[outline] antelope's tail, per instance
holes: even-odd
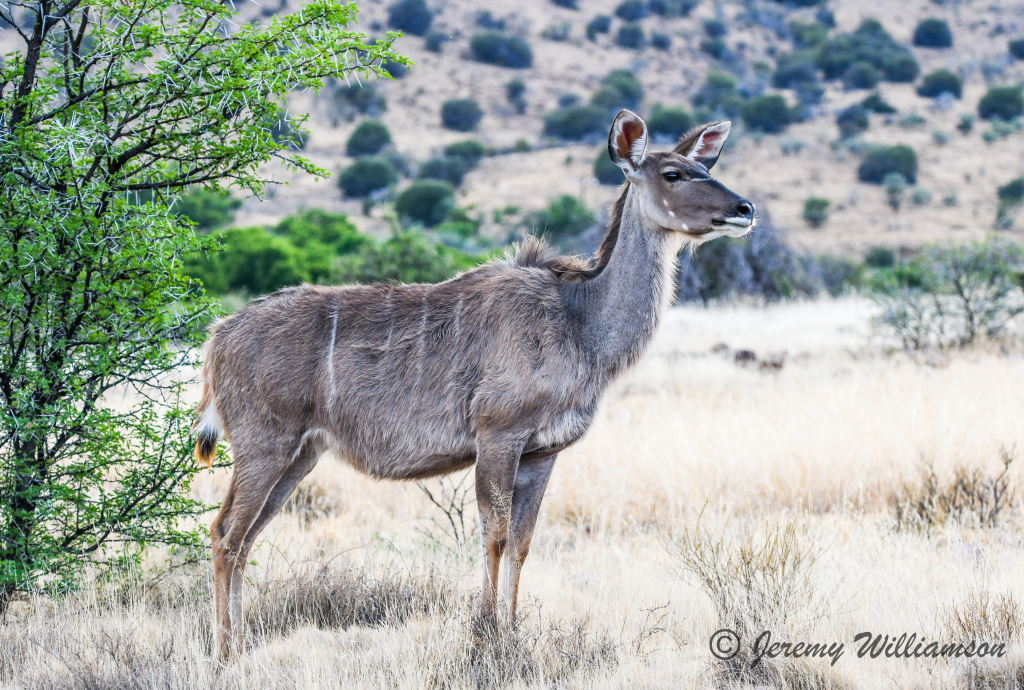
[[[218,440],[223,434],[223,424],[218,412],[214,392],[214,382],[215,378],[214,365],[215,359],[211,348],[207,352],[203,373],[204,380],[202,397],[196,411],[197,417],[193,426],[193,433],[196,439],[194,454],[195,459],[200,463],[208,467],[212,466]]]

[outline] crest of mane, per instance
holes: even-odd
[[[567,282],[581,282],[593,278],[601,273],[610,259],[618,239],[623,210],[629,186],[627,181],[619,197],[611,209],[608,229],[596,253],[590,259],[574,255],[559,255],[556,250],[543,239],[532,235],[527,235],[510,250],[504,259],[506,263],[521,267],[545,268],[560,280]]]

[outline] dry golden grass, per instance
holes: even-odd
[[[992,527],[945,518],[927,530],[896,530],[892,498],[920,484],[922,462],[931,464],[941,488],[953,481],[960,465],[991,479],[1001,472],[1000,448],[1024,447],[1024,358],[980,350],[955,354],[941,369],[881,354],[867,332],[868,305],[850,300],[776,306],[673,309],[649,356],[611,391],[589,436],[559,459],[524,576],[521,626],[500,641],[474,635],[471,612],[481,576],[475,534],[461,552],[444,533],[448,522],[415,485],[371,481],[326,457],[258,544],[246,577],[250,648],[236,663],[220,669],[210,655],[210,574],[206,563],[167,570],[165,558],[154,559],[150,570],[55,601],[41,598],[15,605],[0,630],[0,687],[170,688],[219,687],[385,688],[694,687],[766,685],[784,687],[1019,687],[1024,667],[1020,607],[1024,597],[1019,491]],[[861,631],[916,634],[929,640],[985,639],[1007,645],[1008,656],[997,660],[859,659],[852,644]],[[846,653],[832,666],[827,659],[765,659],[752,670],[749,644],[733,663],[717,662],[707,648],[710,635],[721,627],[736,628],[746,638],[767,627],[777,640],[845,641]],[[740,366],[711,348],[719,343],[766,353],[786,350],[788,364],[777,374]],[[204,476],[195,489],[204,498],[217,501],[227,476],[220,470]],[[1018,462],[1006,474],[1011,488],[1024,482]]]

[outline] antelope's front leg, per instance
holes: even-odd
[[[515,479],[510,528],[508,545],[503,556],[498,594],[500,599],[499,611],[507,607],[509,623],[515,621],[519,582],[522,568],[528,554],[540,507],[555,460],[557,456],[553,455],[547,457],[519,463]]]
[[[508,542],[516,474],[522,447],[522,440],[500,437],[478,438],[475,482],[484,554],[484,575],[481,610],[485,622],[497,623],[495,607],[501,557]]]

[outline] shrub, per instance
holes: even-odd
[[[842,80],[844,87],[851,90],[856,89],[870,89],[876,87],[881,76],[876,68],[869,63],[863,61],[859,61],[850,65],[843,75]]]
[[[905,144],[885,147],[877,147],[869,150],[858,168],[858,178],[863,182],[881,184],[886,175],[894,172],[899,173],[910,183],[916,183],[917,159],[915,151]]]
[[[615,8],[615,15],[622,20],[629,22],[637,21],[646,17],[648,13],[647,3],[642,0],[624,0]]]
[[[620,69],[610,72],[602,81],[602,87],[591,97],[591,103],[609,109],[618,110],[622,108],[637,108],[643,100],[644,88],[639,80],[630,70]]]
[[[727,53],[727,45],[722,39],[716,38],[703,38],[700,43],[700,47],[701,51],[716,59],[720,59]]]
[[[671,47],[671,37],[667,34],[659,32],[652,32],[650,39],[651,46],[656,49],[666,51]]]
[[[1024,250],[1005,240],[990,240],[961,246],[926,247],[908,261],[899,263],[891,269],[878,272],[869,286],[871,298],[883,308],[875,324],[881,332],[894,336],[906,350],[920,350],[932,347],[964,347],[982,338],[1006,337],[1011,323],[1024,309],[1024,291],[1021,287],[1020,276],[1024,266]]]
[[[780,132],[793,121],[793,115],[784,98],[777,94],[767,94],[750,99],[744,103],[741,110],[743,121],[752,129],[769,133],[776,133]]]
[[[280,110],[277,114],[267,120],[267,129],[276,143],[283,143],[293,150],[303,150],[307,142],[308,134],[298,126],[294,119]]]
[[[203,189],[198,189],[181,196],[173,206],[173,210],[195,222],[197,230],[208,230],[228,224],[234,217],[234,211],[241,206],[241,200],[222,192]]]
[[[1024,203],[1024,177],[1019,177],[998,188],[997,195],[998,200],[997,213],[997,225],[1004,228],[1009,227],[1012,223],[1011,215]]]
[[[424,0],[398,0],[389,7],[388,14],[388,23],[393,28],[413,35],[422,36],[429,30],[433,19],[433,13]]]
[[[648,7],[651,13],[664,17],[681,17],[688,16],[696,5],[699,3],[699,0],[649,0]]]
[[[945,93],[950,93],[956,98],[960,98],[962,94],[962,82],[959,76],[948,70],[941,69],[932,72],[925,76],[922,82],[917,89],[918,94],[925,97],[935,98]]]
[[[562,242],[574,238],[584,231],[593,226],[596,221],[596,215],[578,199],[569,195],[560,195],[551,201],[546,208],[530,216],[528,222],[536,234],[542,234],[557,242]]]
[[[645,37],[642,27],[638,24],[629,23],[631,24],[625,24],[619,28],[615,40],[616,44],[622,47],[632,49],[642,49],[645,44]]]
[[[803,204],[802,216],[803,220],[811,227],[815,229],[821,228],[826,222],[829,214],[830,200],[818,197],[808,197]]]
[[[743,99],[738,91],[736,78],[729,74],[718,70],[709,70],[706,76],[704,84],[694,96],[694,104],[707,109],[717,117],[734,117],[738,115],[743,104]]]
[[[971,114],[962,114],[956,128],[961,134],[966,135],[972,131],[974,122],[974,116]]]
[[[1024,111],[1024,97],[1021,86],[1004,86],[990,88],[980,101],[978,107],[979,116],[985,119],[1003,119],[1008,120],[1020,116]]]
[[[855,62],[864,62],[873,66],[890,81],[903,82],[913,81],[919,73],[919,66],[908,48],[895,41],[879,22],[865,19],[854,33],[836,35],[821,43],[816,54],[816,63],[823,71],[827,79],[839,79]]]
[[[436,225],[444,220],[454,203],[454,190],[451,184],[438,180],[426,179],[416,181],[399,194],[395,202],[395,209],[399,216],[417,221],[428,227]]]
[[[578,0],[552,0],[552,3],[558,6],[565,8],[574,10],[578,9]]]
[[[818,69],[809,53],[805,51],[798,51],[781,55],[777,60],[775,70],[772,77],[772,85],[778,88],[796,88],[804,84],[814,84],[818,82]]]
[[[933,197],[930,191],[921,187],[915,187],[911,190],[910,197],[910,202],[916,206],[922,206],[931,203]]]
[[[893,114],[897,112],[896,108],[883,99],[880,94],[876,92],[871,94],[861,101],[860,105],[869,111],[881,114]]]
[[[298,251],[297,261],[305,280],[316,282],[327,281],[333,278],[334,263],[337,257],[356,251],[368,241],[367,236],[360,233],[345,215],[332,213],[314,209],[287,217],[273,228],[273,233],[290,241]]]
[[[441,110],[441,120],[444,128],[459,131],[473,131],[483,116],[483,111],[474,99],[453,99],[443,102]]]
[[[727,26],[722,20],[715,18],[708,18],[702,22],[705,33],[712,38],[719,38],[725,36],[727,32]]]
[[[365,157],[359,159],[343,170],[339,176],[338,183],[345,196],[355,198],[364,197],[375,191],[386,188],[397,182],[398,175],[391,163],[382,158]]]
[[[391,136],[386,126],[381,122],[368,120],[360,123],[351,134],[346,143],[346,154],[353,157],[357,157],[377,154],[392,142]]]
[[[607,147],[602,147],[598,152],[593,165],[593,174],[600,184],[607,185],[620,185],[624,180],[624,176],[622,171],[610,158],[608,154]]]
[[[896,256],[894,251],[890,248],[878,246],[874,246],[868,250],[865,256],[865,264],[870,267],[875,268],[890,268],[896,264]]]
[[[598,34],[608,33],[611,25],[611,18],[606,15],[597,15],[588,22],[586,26],[586,34],[589,40],[594,41]]]
[[[890,172],[885,175],[882,181],[882,185],[885,191],[887,203],[895,212],[900,208],[907,185],[907,180],[905,176],[898,172]]]
[[[971,528],[993,528],[1003,521],[1015,502],[1015,492],[1011,486],[1009,471],[1015,457],[1012,451],[1000,448],[1002,470],[993,476],[985,476],[979,468],[970,469],[963,465],[956,466],[947,482],[940,479],[931,465],[921,468],[921,477],[915,482],[906,482],[890,499],[897,531],[913,530],[928,533],[949,523]],[[970,634],[972,625],[964,623],[970,619],[961,615],[958,619],[961,624],[959,632]],[[1015,628],[1019,631],[1021,622],[1018,610]]]
[[[770,523],[762,527],[746,527],[738,535],[735,530],[713,533],[698,523],[697,527],[682,527],[678,535],[666,544],[670,559],[682,577],[705,592],[713,606],[716,626],[732,631],[740,640],[755,639],[769,629],[781,637],[793,638],[806,621],[827,615],[827,600],[818,591],[812,574],[822,549],[809,539],[801,539],[793,522],[786,525]],[[716,662],[708,674],[714,687],[796,687],[807,682],[808,672],[784,658],[763,658],[757,654],[755,645],[736,645],[735,653]]]
[[[434,283],[442,281],[477,264],[478,260],[455,249],[433,242],[421,233],[413,231],[396,232],[382,243],[368,243],[360,252],[341,257],[335,279],[343,283],[362,283],[392,281],[408,283]]]
[[[237,291],[249,294],[264,294],[285,286],[298,284],[310,278],[300,267],[299,252],[291,242],[260,227],[230,228],[221,234],[223,250],[193,269],[193,275],[202,280],[210,291],[219,293]]]
[[[953,37],[949,26],[947,22],[941,19],[935,18],[926,18],[920,22],[915,29],[912,41],[915,46],[935,48],[944,48],[953,46]]]
[[[529,44],[521,37],[508,35],[495,31],[484,31],[473,36],[470,46],[472,55],[475,60],[489,64],[512,68],[522,69],[531,67],[533,56]]]
[[[818,267],[813,259],[801,256],[785,243],[768,218],[763,217],[757,231],[741,239],[720,243],[711,242],[703,245],[695,252],[687,252],[682,255],[679,275],[678,298],[680,302],[698,301],[706,304],[713,300],[745,296],[754,297],[771,302],[803,296],[812,296],[818,293],[822,283]]]
[[[679,137],[699,123],[693,115],[681,107],[667,107],[660,104],[655,104],[647,121],[648,128],[652,136]]]
[[[456,187],[461,184],[468,168],[462,160],[446,157],[436,157],[427,160],[421,165],[417,174],[417,178],[443,180]]]
[[[814,22],[803,22],[795,20],[788,23],[788,27],[793,37],[794,44],[799,48],[813,48],[819,45],[827,38],[828,32],[828,27],[820,23]]]
[[[1008,45],[1008,50],[1013,57],[1019,60],[1024,60],[1024,38],[1020,39],[1011,40]]]
[[[837,114],[836,121],[841,137],[845,139],[859,134],[868,129],[869,125],[869,111],[861,105],[855,104],[844,109]]]
[[[386,110],[386,99],[378,92],[376,84],[369,82],[364,84],[338,85],[334,90],[334,98],[344,114],[351,112],[373,116],[378,115]]]
[[[879,330],[896,338],[904,348],[911,351],[934,347],[963,347],[983,338],[995,338],[1005,336],[1012,321],[1024,311],[1024,297],[1020,277],[1024,268],[1024,250],[1000,238],[965,245],[925,247],[912,258],[876,275],[870,286],[870,295],[883,310],[874,324]]]
[[[606,121],[605,109],[599,106],[591,105],[572,105],[550,112],[544,116],[544,133],[549,136],[570,140],[577,140],[592,135],[599,135],[605,132]]]
[[[435,30],[427,33],[425,37],[425,46],[428,51],[438,53],[441,51],[442,46],[450,40],[449,35],[444,32]]]
[[[486,154],[486,149],[480,142],[471,139],[449,144],[443,150],[446,157],[460,160],[466,163],[470,168],[475,167]]]

